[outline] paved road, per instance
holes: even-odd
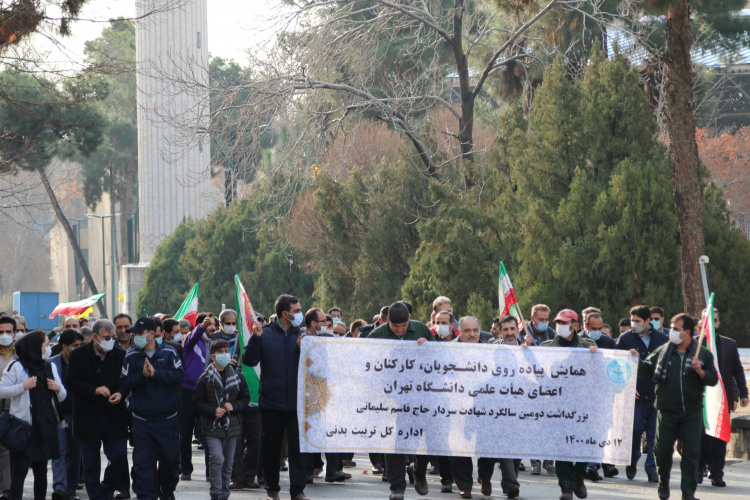
[[[354,477],[342,484],[327,484],[322,479],[316,479],[314,484],[307,487],[305,493],[311,500],[324,499],[387,499],[389,491],[387,483],[382,482],[381,477],[372,475],[369,470],[369,461],[366,455],[355,455],[357,467],[347,470]],[[657,499],[656,485],[648,483],[643,471],[631,482],[624,477],[624,467],[620,467],[621,476],[594,484],[588,482],[589,499],[618,500]],[[696,496],[701,500],[748,500],[750,496],[750,461],[730,461],[725,470],[728,487],[719,489],[708,485],[699,486]],[[554,476],[532,476],[527,472],[521,472],[519,479],[521,486],[521,500],[556,500],[560,493]],[[209,499],[208,484],[203,478],[195,475],[193,481],[179,483],[176,494],[177,500],[205,500]],[[441,494],[439,476],[428,476],[430,494],[421,498],[410,486],[405,498],[429,500],[448,500],[459,499],[456,488],[452,494]],[[265,490],[234,491],[231,499],[265,500]],[[679,470],[673,474],[671,485],[673,499],[680,499],[679,486]],[[506,498],[500,490],[500,474],[499,469],[493,477],[494,498]],[[289,499],[287,473],[282,473],[281,499]],[[33,499],[32,484],[32,473],[27,478],[24,498]],[[197,457],[196,470],[202,470],[202,452],[195,450],[193,455]],[[476,499],[484,499],[477,484],[473,492]],[[78,491],[81,499],[88,498],[84,491]],[[52,479],[50,470],[49,477],[50,489]],[[679,457],[675,457],[675,464],[679,464]],[[103,466],[107,462],[103,456]]]

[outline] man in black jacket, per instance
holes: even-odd
[[[73,410],[73,434],[79,439],[84,466],[84,480],[89,499],[102,500],[113,498],[115,489],[129,492],[129,485],[123,482],[128,481],[127,438],[128,417],[125,402],[128,393],[121,388],[120,379],[125,351],[116,346],[116,329],[114,324],[107,320],[97,320],[93,326],[93,341],[71,352],[65,383],[67,390],[74,395]],[[109,463],[105,470],[104,480],[100,482],[101,462],[100,450],[102,446]]]
[[[626,476],[631,480],[635,477],[637,470],[637,463],[641,456],[641,437],[645,430],[647,438],[647,457],[645,463],[645,468],[649,482],[658,483],[658,479],[653,451],[656,429],[657,411],[654,407],[655,395],[655,384],[651,379],[643,378],[637,378],[633,431],[631,462],[626,468]],[[669,339],[666,335],[656,330],[650,325],[651,317],[651,311],[649,307],[642,305],[631,307],[630,314],[630,321],[631,329],[622,334],[617,340],[617,348],[627,350],[634,349],[639,352],[640,359],[644,360],[659,347],[667,343]]]
[[[714,324],[717,331],[716,340],[716,351],[719,370],[726,395],[730,413],[735,409],[739,398],[741,407],[746,407],[750,401],[743,368],[740,359],[736,341],[727,337],[718,335],[718,330],[720,323],[718,310],[714,308]],[[702,482],[705,469],[709,471],[712,485],[718,487],[725,487],[727,483],[723,480],[727,443],[721,440],[708,435],[703,431],[701,443],[701,451],[698,482]],[[707,310],[703,310],[703,318],[707,314]]]

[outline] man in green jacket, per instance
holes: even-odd
[[[683,500],[697,500],[694,495],[697,487],[697,478],[703,422],[703,396],[705,387],[715,385],[718,379],[711,352],[702,346],[696,356],[697,342],[692,338],[695,331],[695,320],[689,315],[682,313],[671,318],[670,342],[660,347],[639,363],[638,378],[652,378],[656,384],[655,407],[658,411],[654,453],[659,480],[658,493],[661,500],[670,498],[669,483],[674,445],[678,437],[682,442],[681,463],[681,487]],[[631,354],[638,354],[633,348]]]
[[[540,345],[548,347],[589,348],[593,354],[597,351],[597,344],[591,339],[577,335],[574,326],[577,322],[577,314],[569,309],[563,309],[556,317],[556,335],[553,339],[545,341]],[[574,493],[576,497],[583,499],[587,497],[587,491],[584,482],[587,472],[588,462],[570,462],[557,460],[555,464],[555,471],[561,491],[560,500],[572,500]]]
[[[382,339],[416,341],[420,345],[427,341],[435,340],[434,336],[424,323],[411,320],[408,308],[405,303],[399,301],[389,306],[388,321],[371,332],[368,339]],[[390,500],[403,500],[406,488],[405,471],[405,455],[399,454],[385,454],[386,477],[390,485]],[[426,476],[427,457],[414,455],[414,464],[409,464],[409,476],[415,476],[415,490],[421,495],[426,495],[428,491]]]

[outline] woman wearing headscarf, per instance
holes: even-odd
[[[17,360],[7,367],[0,380],[0,398],[11,398],[10,415],[31,424],[31,431],[28,447],[25,453],[11,453],[11,500],[22,500],[24,482],[30,466],[34,474],[34,500],[44,500],[47,492],[47,461],[59,457],[58,425],[61,425],[58,403],[66,398],[66,391],[61,382],[55,366],[46,362],[50,354],[49,340],[42,330],[35,330],[27,334],[15,344]]]

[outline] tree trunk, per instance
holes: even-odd
[[[38,170],[42,182],[52,204],[57,217],[64,229],[68,237],[70,243],[73,248],[76,258],[81,268],[87,283],[93,296],[99,293],[91,275],[84,257],[67,218],[64,214],[52,189],[45,172],[41,169]],[[105,308],[102,301],[98,301],[97,306],[101,317],[107,317]]]
[[[693,91],[690,52],[691,44],[691,33],[689,0],[679,0],[669,8],[666,27],[666,52],[665,71],[667,102],[667,117],[666,126],[669,137],[670,158],[673,175],[673,191],[680,232],[682,288],[685,312],[696,316],[705,306],[699,267],[699,258],[705,251],[702,193],[699,170],[699,160],[693,115]]]
[[[474,143],[473,134],[475,98],[471,86],[469,68],[467,57],[463,49],[463,22],[464,4],[463,0],[455,0],[453,16],[453,38],[452,49],[454,56],[459,84],[459,90],[461,101],[461,118],[459,122],[459,137],[462,159],[474,163]],[[467,189],[471,187],[473,183],[467,176],[465,180]]]

